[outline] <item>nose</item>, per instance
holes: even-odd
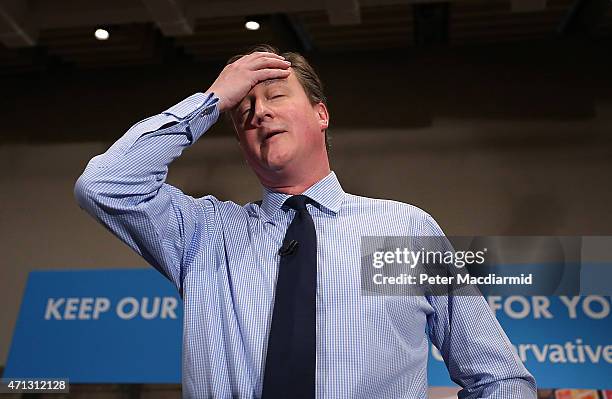
[[[254,106],[254,114],[253,121],[255,125],[259,125],[264,122],[268,118],[273,118],[273,114],[271,109],[268,105],[265,100],[256,99]]]

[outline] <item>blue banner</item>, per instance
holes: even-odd
[[[152,269],[126,269],[59,271],[36,271],[30,273],[16,325],[5,371],[3,377],[42,378],[69,378],[71,383],[179,383],[181,379],[182,304],[175,287],[158,272]]]

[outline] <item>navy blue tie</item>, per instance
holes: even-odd
[[[313,399],[315,395],[316,339],[316,283],[317,279],[316,232],[311,215],[307,211],[306,204],[312,200],[303,195],[296,195],[287,199],[283,205],[295,209],[296,213],[287,231],[280,252],[280,260],[273,313],[266,358],[262,395],[262,399],[306,398]]]

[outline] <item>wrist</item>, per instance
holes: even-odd
[[[227,101],[215,91],[211,88],[205,92],[207,96],[208,95],[213,95],[213,97],[217,98],[217,107],[220,113],[223,113],[227,108]]]

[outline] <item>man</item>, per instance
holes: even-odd
[[[360,283],[360,241],[362,236],[443,236],[436,222],[424,211],[403,203],[361,197],[345,193],[329,165],[325,140],[330,118],[319,78],[304,58],[294,53],[280,54],[266,45],[230,62],[206,92],[195,94],[164,112],[136,124],[106,152],[93,158],[74,187],[78,203],[177,285],[184,301],[183,395],[189,398],[427,398],[427,371],[428,337],[440,350],[452,378],[463,387],[462,398],[535,398],[535,382],[513,351],[510,344],[482,297],[422,296],[399,297],[363,295]],[[222,112],[229,112],[244,156],[263,186],[263,201],[244,205],[220,201],[211,195],[196,199],[165,183],[168,165],[204,134]]]

